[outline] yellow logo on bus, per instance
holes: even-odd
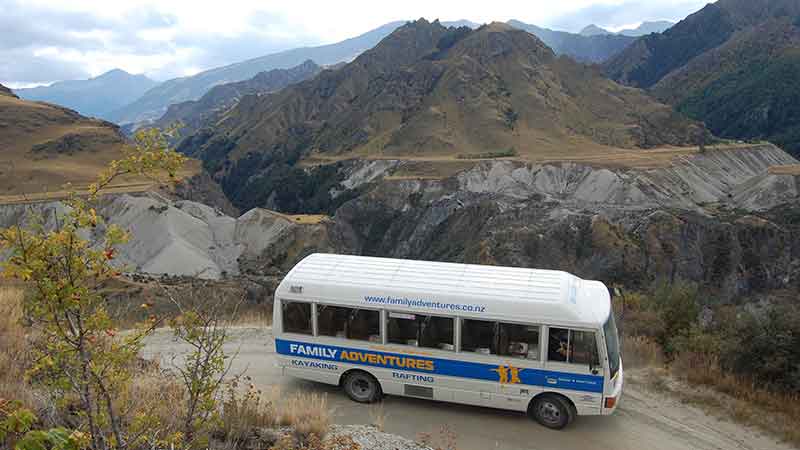
[[[434,360],[423,359],[410,357],[404,357],[357,351],[342,351],[340,358],[341,361],[348,361],[366,363],[403,369],[413,369],[429,371],[435,371]]]
[[[524,369],[517,368],[512,366],[501,366],[496,369],[491,370],[499,374],[499,382],[502,384],[519,384],[521,381],[519,377],[519,373]]]

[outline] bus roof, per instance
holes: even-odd
[[[328,301],[343,305],[368,308],[383,308],[401,312],[405,311],[534,323],[549,323],[596,328],[606,321],[611,311],[609,291],[601,282],[584,280],[562,271],[434,262],[329,254],[312,254],[301,261],[291,270],[277,288],[276,299],[315,301]]]

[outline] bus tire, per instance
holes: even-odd
[[[382,389],[377,379],[368,373],[360,370],[354,370],[346,374],[342,382],[342,386],[348,397],[354,401],[361,403],[373,403],[379,400],[382,396]]]
[[[559,395],[548,393],[540,395],[533,399],[529,408],[529,413],[532,418],[545,427],[556,430],[561,430],[571,423],[574,419],[576,411],[573,405],[565,398]]]

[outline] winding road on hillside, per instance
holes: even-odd
[[[315,392],[326,395],[336,424],[374,424],[376,415],[382,414],[385,431],[417,440],[422,432],[432,434],[435,444],[443,425],[456,434],[458,450],[684,450],[765,450],[790,448],[743,426],[711,417],[699,409],[682,403],[678,400],[644,390],[633,384],[627,384],[622,404],[616,415],[611,417],[580,417],[564,431],[552,431],[538,425],[520,413],[388,396],[379,407],[351,402],[338,388],[281,376],[274,364],[275,350],[270,328],[242,328],[232,330],[232,338],[226,350],[232,352],[239,351],[232,368],[235,374],[245,370],[259,388],[268,389],[278,386],[283,394],[295,391]],[[168,362],[189,349],[177,344],[169,330],[160,330],[148,340],[144,356]]]

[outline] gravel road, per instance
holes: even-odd
[[[613,417],[580,417],[565,431],[552,431],[538,425],[520,413],[397,397],[387,397],[379,407],[351,402],[338,388],[281,376],[274,366],[274,342],[269,328],[235,328],[227,350],[239,352],[233,364],[234,372],[245,371],[260,388],[268,389],[278,385],[282,392],[309,391],[326,394],[336,424],[374,424],[376,414],[384,416],[384,431],[417,440],[421,433],[429,433],[436,437],[442,435],[441,430],[444,425],[456,435],[458,450],[588,450],[675,450],[682,449],[705,450],[766,450],[791,448],[751,429],[706,415],[703,411],[672,398],[641,389],[628,382],[621,406]],[[168,361],[187,350],[175,342],[168,330],[160,330],[148,340],[144,356]]]

